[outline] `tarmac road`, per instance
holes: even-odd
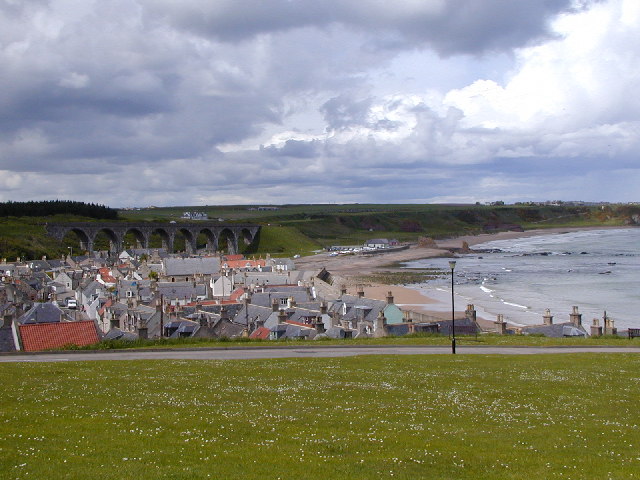
[[[33,353],[20,353],[0,355],[0,362],[45,362],[119,360],[238,360],[255,359],[344,357],[362,355],[421,355],[430,354],[451,355],[451,346],[386,346],[325,346],[269,347],[265,348],[247,347],[180,349],[87,351],[76,351]],[[640,348],[634,347],[513,347],[491,346],[457,346],[457,354],[508,355],[588,353],[640,353]]]

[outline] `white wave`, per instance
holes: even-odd
[[[529,307],[525,306],[510,302],[504,301],[501,302],[505,304],[506,305],[513,306],[513,307],[525,309],[529,309]]]

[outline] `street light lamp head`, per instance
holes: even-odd
[[[456,261],[449,261],[449,266],[451,270],[455,270],[454,269],[456,265]]]

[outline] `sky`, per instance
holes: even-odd
[[[640,0],[621,0],[245,0],[0,0],[0,201],[70,199],[119,207],[148,206],[311,203],[456,203],[573,200],[622,202],[639,201],[640,169]]]

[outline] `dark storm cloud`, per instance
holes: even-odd
[[[374,44],[381,48],[405,47],[409,44],[430,46],[442,54],[479,53],[489,50],[506,50],[527,44],[532,40],[548,34],[548,22],[551,17],[571,7],[573,0],[429,0],[398,2],[388,2],[380,0],[327,0],[320,2],[288,0],[250,0],[240,1],[224,0],[206,3],[192,0],[183,2],[149,0],[145,2],[149,10],[160,16],[168,16],[178,27],[228,41],[238,41],[262,34],[313,26],[323,28],[335,24],[344,24],[374,35],[377,40]]]

